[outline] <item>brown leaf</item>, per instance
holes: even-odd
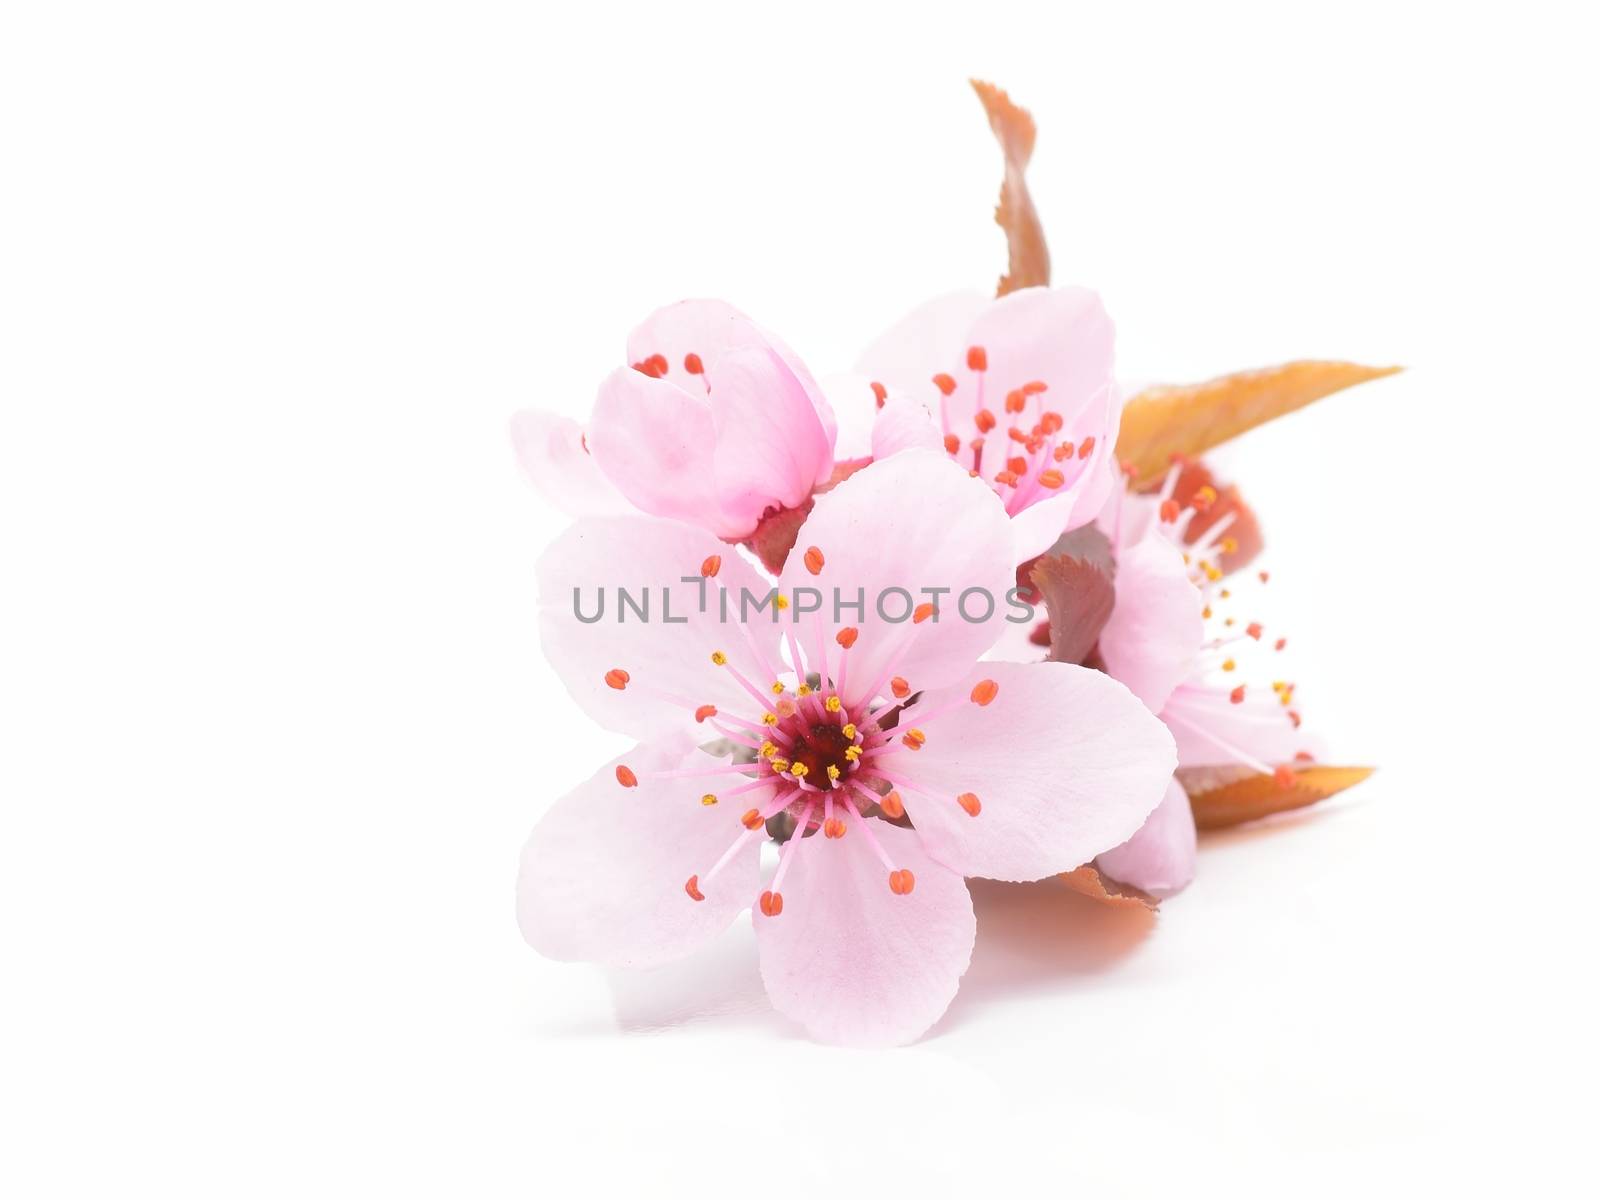
[[[1115,907],[1140,908],[1155,911],[1159,905],[1157,900],[1141,890],[1118,882],[1105,875],[1092,864],[1087,864],[1058,877],[1070,890]]]
[[[1252,428],[1350,386],[1399,372],[1400,367],[1369,367],[1347,362],[1306,360],[1270,368],[1236,373],[1198,384],[1151,387],[1134,396],[1124,408],[1117,450],[1118,459],[1133,466],[1136,486],[1159,479],[1175,455],[1197,455]]]
[[[1049,623],[1050,647],[1047,661],[1083,664],[1093,650],[1114,608],[1114,589],[1110,572],[1095,565],[1093,551],[1088,551],[1081,558],[1070,554],[1047,554],[1034,561],[1028,577],[1045,602]]]
[[[990,83],[974,79],[971,83],[984,107],[992,129],[1004,153],[1005,173],[994,218],[1007,236],[1009,257],[1008,273],[998,282],[997,296],[1022,288],[1047,285],[1050,278],[1049,254],[1041,224],[1026,186],[1025,172],[1033,151],[1036,135],[1035,121],[1027,111],[1014,104],[1003,90]]]
[[[1242,767],[1179,768],[1177,778],[1188,793],[1197,827],[1202,830],[1221,829],[1277,813],[1305,807],[1332,796],[1361,782],[1373,774],[1375,768],[1323,766],[1318,765],[1294,769],[1295,781],[1287,786],[1280,784],[1273,775],[1258,773]]]

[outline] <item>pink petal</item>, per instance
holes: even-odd
[[[519,462],[527,478],[550,502],[572,516],[625,514],[636,510],[602,473],[585,446],[583,429],[576,421],[548,412],[530,409],[514,414],[511,423],[511,439]]]
[[[875,459],[884,459],[907,449],[923,449],[943,453],[944,447],[943,439],[936,421],[922,403],[904,396],[897,395],[886,400],[873,425],[871,439],[871,456]]]
[[[1164,798],[1137,833],[1122,845],[1099,855],[1096,861],[1098,867],[1113,879],[1140,889],[1159,899],[1175,894],[1191,883],[1195,872],[1197,835],[1188,796],[1175,779],[1169,782]]]
[[[931,692],[901,718],[901,726],[924,729],[926,743],[920,751],[901,750],[888,757],[886,768],[907,782],[900,796],[931,855],[964,875],[1016,881],[1033,880],[1072,870],[1131,837],[1161,800],[1177,761],[1170,733],[1126,688],[1098,671],[1067,664],[985,662],[954,687]],[[985,706],[966,699],[982,679],[998,683],[998,695]],[[965,792],[977,796],[981,810],[972,817],[956,799]],[[931,714],[924,727],[917,711]]]
[[[740,537],[749,530],[739,516],[724,514],[716,495],[714,475],[715,428],[710,403],[664,380],[653,378],[631,368],[621,368],[606,378],[600,388],[589,429],[589,448],[600,468],[623,495],[645,513],[697,523],[720,536]]]
[[[1181,552],[1153,529],[1148,535],[1117,553],[1115,580],[1115,608],[1100,637],[1099,650],[1107,671],[1134,692],[1154,712],[1160,712],[1175,688],[1189,675],[1204,637],[1203,598],[1188,576]]]
[[[732,666],[759,687],[771,682],[776,662],[777,628],[756,617],[746,626],[739,621],[742,588],[758,601],[772,589],[733,549],[701,530],[682,524],[643,517],[586,518],[574,524],[547,549],[538,565],[541,640],[547,657],[578,704],[601,725],[644,739],[693,723],[692,709],[704,703],[751,719],[762,711],[727,669],[711,662],[713,651],[723,651]],[[618,588],[641,604],[648,594],[648,622],[619,602]],[[720,574],[702,584],[700,573],[706,558],[720,557]],[[619,669],[628,673],[629,683],[621,691],[607,684],[607,673]],[[728,620],[722,620],[721,589],[728,589]],[[661,691],[686,700],[678,706],[660,697]],[[599,613],[603,590],[603,619],[583,621]],[[704,741],[719,735],[706,726]]]
[[[869,851],[862,828],[852,825],[839,841],[812,835],[798,848],[782,887],[783,909],[775,918],[753,913],[763,981],[776,1009],[800,1022],[815,1039],[840,1045],[881,1046],[908,1043],[926,1032],[948,1007],[969,964],[977,924],[964,880],[926,856],[914,833],[871,818],[871,831],[898,869],[911,870],[915,882],[909,894],[895,895],[888,886],[888,869]]]
[[[745,525],[739,535],[752,531],[768,507],[796,508],[810,497],[814,485],[827,478],[833,465],[832,443],[804,386],[775,351],[764,346],[729,351],[708,369],[711,385],[710,400],[716,436],[713,464],[716,494],[723,513]]]
[[[855,372],[936,407],[941,396],[932,383],[933,375],[954,370],[965,351],[969,327],[992,301],[982,293],[974,290],[946,294],[924,303],[882,334],[858,359]]]
[[[878,411],[877,397],[866,377],[857,374],[843,373],[824,377],[821,384],[838,426],[833,456],[837,462],[870,457],[872,430]]]
[[[999,410],[1007,393],[1035,380],[1046,384],[1045,407],[1062,415],[1070,429],[1082,411],[1101,400],[1113,382],[1114,329],[1097,295],[1084,288],[1025,288],[993,301],[974,321],[963,344],[952,348],[956,361],[946,368],[957,382],[957,390],[945,401],[949,428],[965,438],[976,409],[978,375],[966,369],[962,358],[970,346],[982,347],[988,362],[982,381],[985,407]]]
[[[1269,768],[1292,761],[1302,752],[1320,759],[1324,748],[1307,730],[1296,725],[1290,713],[1299,707],[1282,705],[1265,680],[1247,682],[1244,700],[1238,704],[1231,703],[1230,690],[1239,683],[1230,675],[1221,681],[1186,681],[1175,690],[1160,714],[1176,739],[1181,767],[1240,764],[1241,755]]]
[[[911,449],[867,466],[819,498],[799,534],[779,584],[786,594],[809,587],[822,595],[822,617],[828,629],[849,625],[859,629],[859,640],[849,653],[845,699],[857,700],[892,667],[919,689],[958,679],[999,636],[1007,613],[1006,594],[1015,581],[1009,525],[1000,502],[988,487],[939,453]],[[827,564],[816,576],[805,566],[804,551],[816,547]],[[916,623],[909,619],[916,605],[935,604],[939,616]],[[864,611],[834,606],[835,595],[845,605],[864,599]],[[971,589],[964,604],[972,620],[962,620],[960,598]]]
[[[524,938],[547,957],[636,967],[650,966],[685,954],[722,931],[758,892],[760,842],[752,837],[702,890],[705,900],[694,902],[684,888],[691,875],[704,875],[743,830],[737,818],[750,801],[703,805],[701,796],[726,788],[730,775],[650,780],[646,772],[721,765],[682,736],[631,750],[559,800],[539,823],[523,850],[518,885],[518,919]],[[618,764],[626,764],[640,778],[636,787],[623,787],[615,777]]]
[[[707,386],[706,374],[728,353],[745,348],[770,348],[780,355],[812,401],[831,446],[835,429],[832,413],[823,392],[799,358],[782,341],[731,306],[719,300],[686,300],[657,310],[630,334],[628,341],[628,362],[636,365],[658,354],[668,364],[665,378],[695,395],[703,395]],[[699,360],[700,375],[686,369],[691,353]]]

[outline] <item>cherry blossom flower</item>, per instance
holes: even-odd
[[[1292,763],[1309,761],[1313,754],[1302,727],[1293,684],[1282,679],[1267,684],[1245,680],[1251,661],[1283,649],[1287,639],[1268,636],[1262,623],[1233,615],[1234,591],[1226,579],[1222,561],[1237,548],[1229,532],[1243,506],[1212,521],[1209,516],[1218,494],[1209,485],[1200,487],[1186,504],[1174,498],[1182,465],[1174,463],[1159,492],[1152,495],[1116,494],[1099,523],[1110,540],[1115,564],[1115,606],[1098,642],[1099,657],[1107,672],[1124,683],[1168,726],[1177,744],[1180,767],[1232,766],[1274,776],[1286,787],[1294,782]],[[1186,886],[1194,874],[1196,839],[1193,817],[1183,787],[1174,779],[1155,814],[1128,843],[1098,857],[1098,865],[1116,880],[1165,897]],[[1190,541],[1194,526],[1204,526],[1204,533]]]
[[[825,395],[800,360],[780,341],[725,302],[692,299],[656,311],[627,338],[627,363],[602,381],[588,427],[540,410],[525,410],[512,420],[513,443],[526,474],[552,501],[573,515],[621,514],[631,509],[700,525],[721,538],[737,541],[751,535],[766,514],[800,507],[832,473],[836,424]]]
[[[1175,763],[1171,735],[1125,687],[1100,672],[1068,664],[979,662],[1003,626],[1015,562],[1008,514],[993,490],[935,452],[911,449],[870,465],[818,498],[760,618],[740,620],[743,591],[765,598],[772,586],[735,552],[687,524],[634,517],[581,519],[541,559],[541,634],[550,659],[578,704],[601,723],[641,741],[553,806],[525,847],[519,889],[519,921],[529,942],[549,956],[641,967],[690,952],[751,906],[763,978],[774,1005],[822,1041],[890,1045],[921,1036],[946,1009],[968,964],[976,926],[964,876],[1029,881],[1071,870],[1130,838],[1157,804]],[[651,622],[639,620],[632,605],[593,621],[597,588],[653,593]],[[781,840],[773,876],[761,884],[761,844]]]
[[[883,335],[857,362],[856,374],[880,384],[879,401],[888,393],[904,395],[935,416],[933,439],[958,463],[978,473],[999,496],[1012,520],[1019,563],[1042,553],[1065,531],[1092,522],[1117,484],[1117,470],[1113,455],[1122,402],[1113,377],[1114,329],[1096,294],[1083,289],[1033,287],[991,300],[976,292],[952,294],[924,304]],[[902,426],[896,439],[902,444],[912,439]],[[910,412],[901,412],[896,421],[903,426]]]

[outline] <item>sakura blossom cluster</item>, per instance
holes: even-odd
[[[1138,487],[1116,458],[1124,398],[1114,376],[1112,325],[1096,295],[1079,288],[1027,287],[995,300],[963,293],[924,305],[870,346],[851,373],[820,383],[788,346],[726,303],[691,300],[657,311],[629,336],[625,360],[603,380],[587,423],[532,410],[514,418],[513,441],[530,481],[575,519],[539,560],[541,641],[553,668],[588,717],[638,743],[550,807],[523,851],[517,911],[527,941],[551,957],[644,967],[693,952],[749,909],[771,1002],[819,1040],[865,1046],[909,1042],[932,1028],[957,993],[977,932],[967,878],[1045,882],[1090,871],[1152,902],[1181,890],[1195,873],[1196,827],[1184,771],[1244,772],[1290,786],[1308,755],[1292,683],[1246,679],[1245,659],[1282,643],[1233,610],[1229,576],[1256,546],[1253,516],[1193,463],[1175,462],[1154,487]],[[1001,604],[981,620],[923,601],[903,621],[786,603],[798,588],[959,596],[1027,593],[1049,616],[1019,630]],[[664,591],[672,622],[584,618],[570,601],[576,590],[631,588]],[[779,601],[757,613],[705,597],[771,592]]]

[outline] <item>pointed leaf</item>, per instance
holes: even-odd
[[[1005,172],[995,216],[996,223],[1004,230],[1008,242],[1009,262],[1008,273],[999,280],[997,296],[1025,287],[1048,285],[1050,276],[1049,254],[1042,227],[1026,185],[1025,172],[1033,151],[1036,135],[1035,121],[1027,111],[1014,104],[1003,90],[990,83],[974,79],[971,83],[986,111],[992,129],[1002,149],[1005,161]]]
[[[1136,486],[1153,482],[1165,472],[1174,455],[1197,455],[1271,419],[1296,410],[1339,390],[1400,371],[1398,367],[1375,368],[1347,362],[1306,360],[1229,375],[1198,384],[1151,387],[1134,396],[1124,408],[1117,450],[1118,459],[1133,466]]]
[[[1155,912],[1159,902],[1153,897],[1139,889],[1118,882],[1105,875],[1092,864],[1087,864],[1058,877],[1070,890],[1115,907],[1140,908]]]
[[[1072,546],[1076,553],[1047,553],[1033,562],[1028,577],[1046,605],[1049,626],[1050,648],[1047,661],[1083,664],[1093,651],[1114,607],[1114,590],[1110,565],[1109,544],[1097,530],[1090,531],[1103,544],[1103,549],[1082,538]],[[1086,532],[1080,529],[1073,536]]]
[[[1242,767],[1179,768],[1177,778],[1188,793],[1197,826],[1201,831],[1224,828],[1277,813],[1306,807],[1361,782],[1373,774],[1375,768],[1323,766],[1296,768],[1294,783],[1284,786],[1273,775],[1258,773]]]

